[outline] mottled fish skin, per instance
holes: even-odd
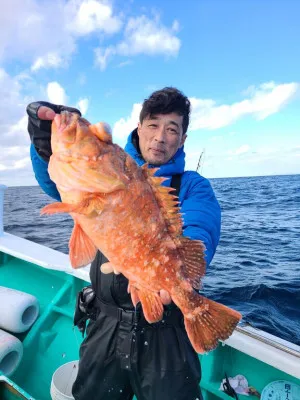
[[[219,339],[224,340],[230,336],[241,317],[239,313],[225,306],[210,300],[198,294],[193,288],[199,287],[205,271],[204,246],[202,242],[182,237],[182,222],[178,206],[178,199],[170,193],[173,189],[160,186],[164,178],[153,177],[156,170],[147,169],[147,165],[140,168],[132,158],[117,145],[112,143],[111,135],[101,123],[94,125],[74,114],[66,112],[56,116],[52,126],[52,146],[53,154],[50,159],[49,168],[50,177],[56,184],[63,202],[45,206],[43,213],[69,212],[73,218],[75,223],[69,245],[71,265],[75,268],[82,267],[93,260],[98,249],[107,257],[117,270],[129,279],[133,302],[141,301],[145,317],[151,323],[162,320],[163,306],[158,293],[162,288],[169,292],[173,301],[183,313],[186,330],[194,349],[200,353],[211,350],[217,346]]]

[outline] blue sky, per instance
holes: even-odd
[[[80,107],[91,122],[106,121],[111,124],[115,142],[123,146],[130,131],[136,126],[141,103],[154,90],[167,86],[179,87],[190,99],[193,107],[186,145],[187,169],[196,169],[200,153],[205,150],[202,174],[208,178],[219,177],[264,175],[300,173],[300,27],[299,22],[300,2],[296,0],[261,0],[241,1],[235,0],[140,1],[69,0],[29,1],[13,0],[4,5],[0,18],[0,95],[3,100],[0,106],[0,182],[10,185],[29,185],[36,184],[31,168],[29,156],[29,139],[26,130],[25,108],[28,102],[41,99]]]

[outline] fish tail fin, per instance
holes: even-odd
[[[198,295],[198,301],[199,306],[195,308],[193,312],[184,315],[184,320],[186,331],[193,347],[199,353],[203,353],[214,349],[218,345],[218,341],[227,339],[232,333],[242,317],[240,313],[226,306]]]

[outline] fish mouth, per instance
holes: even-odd
[[[62,111],[60,114],[56,114],[54,120],[57,126],[60,130],[65,130],[63,129],[69,128],[77,123],[80,117],[79,114],[66,111]]]
[[[71,144],[75,143],[76,139],[76,128],[77,124],[80,120],[80,116],[79,115],[75,113],[71,113],[67,111],[62,111],[61,113],[56,115],[53,121],[54,126],[60,142],[66,143],[67,144]]]

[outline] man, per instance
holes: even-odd
[[[80,348],[80,359],[78,375],[73,388],[73,395],[76,400],[128,400],[133,398],[134,393],[139,400],[193,400],[202,398],[199,386],[201,376],[199,358],[190,343],[185,331],[181,312],[171,301],[169,294],[162,290],[160,295],[165,307],[164,318],[160,323],[148,324],[144,318],[140,306],[135,310],[127,291],[128,281],[124,276],[109,268],[104,257],[99,251],[91,266],[90,277],[95,299],[90,303],[83,298],[81,304],[85,304],[90,311],[87,315],[92,317],[87,329],[87,334]],[[176,88],[165,88],[155,92],[144,101],[138,126],[129,136],[125,149],[141,167],[147,161],[150,168],[159,167],[156,175],[170,178],[164,184],[177,188],[182,212],[184,217],[183,231],[185,236],[203,241],[206,247],[206,256],[207,266],[211,262],[219,240],[220,232],[220,208],[208,180],[193,171],[184,171],[185,163],[184,143],[186,139],[190,112],[190,101]],[[60,199],[59,194],[47,171],[47,165],[51,154],[50,137],[51,120],[64,109],[79,113],[78,110],[43,102],[29,104],[27,109],[29,120],[28,128],[32,143],[31,150],[32,163],[37,180],[44,191],[56,199]],[[89,290],[87,297],[93,298]]]

